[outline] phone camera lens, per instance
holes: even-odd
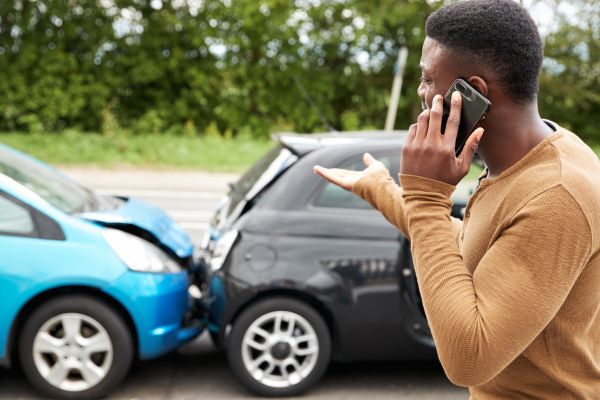
[[[472,94],[472,90],[464,84],[461,82],[457,82],[456,85],[457,90],[463,94],[466,98],[470,98]]]

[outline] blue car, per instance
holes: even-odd
[[[100,196],[47,165],[7,146],[0,145],[0,290],[2,300],[0,312],[0,364],[7,366],[18,361],[32,384],[41,392],[54,398],[93,398],[105,395],[124,379],[134,358],[149,359],[165,354],[201,333],[202,325],[192,312],[200,294],[198,288],[190,284],[195,265],[194,248],[189,237],[160,209],[132,198]]]

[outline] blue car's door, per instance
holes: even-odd
[[[2,300],[0,304],[0,361],[7,355],[7,339],[14,320],[24,305],[34,296],[50,288],[66,284],[86,284],[96,286],[100,283],[100,276],[106,281],[117,278],[119,271],[98,267],[108,265],[106,252],[102,253],[102,247],[85,244],[85,241],[67,240],[61,227],[57,222],[25,203],[1,190],[0,191],[0,291]]]
[[[39,242],[33,215],[30,208],[0,191],[0,291],[3,300],[0,307],[0,359],[5,358],[7,337],[13,320],[23,301],[20,293],[30,285],[28,275],[30,260],[39,249],[36,249],[35,243]]]

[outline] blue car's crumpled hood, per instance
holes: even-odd
[[[124,202],[119,208],[112,210],[87,212],[80,214],[80,217],[105,226],[117,228],[125,226],[132,226],[147,231],[155,237],[165,246],[174,252],[178,257],[183,258],[193,255],[193,244],[187,233],[180,227],[163,211],[160,208],[134,198],[123,198]]]

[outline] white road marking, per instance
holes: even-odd
[[[160,198],[181,199],[200,199],[217,200],[223,197],[225,195],[220,192],[189,191],[158,190],[129,189],[117,188],[100,188],[95,191],[103,195],[120,195],[140,197]]]
[[[211,219],[215,211],[200,211],[178,210],[167,210],[166,211],[168,215],[177,220],[188,220],[186,219],[195,220],[205,220],[207,221]]]
[[[204,223],[200,222],[178,222],[178,225],[185,230],[193,231],[198,230],[204,230],[208,229],[209,225],[209,223],[208,222]]]

